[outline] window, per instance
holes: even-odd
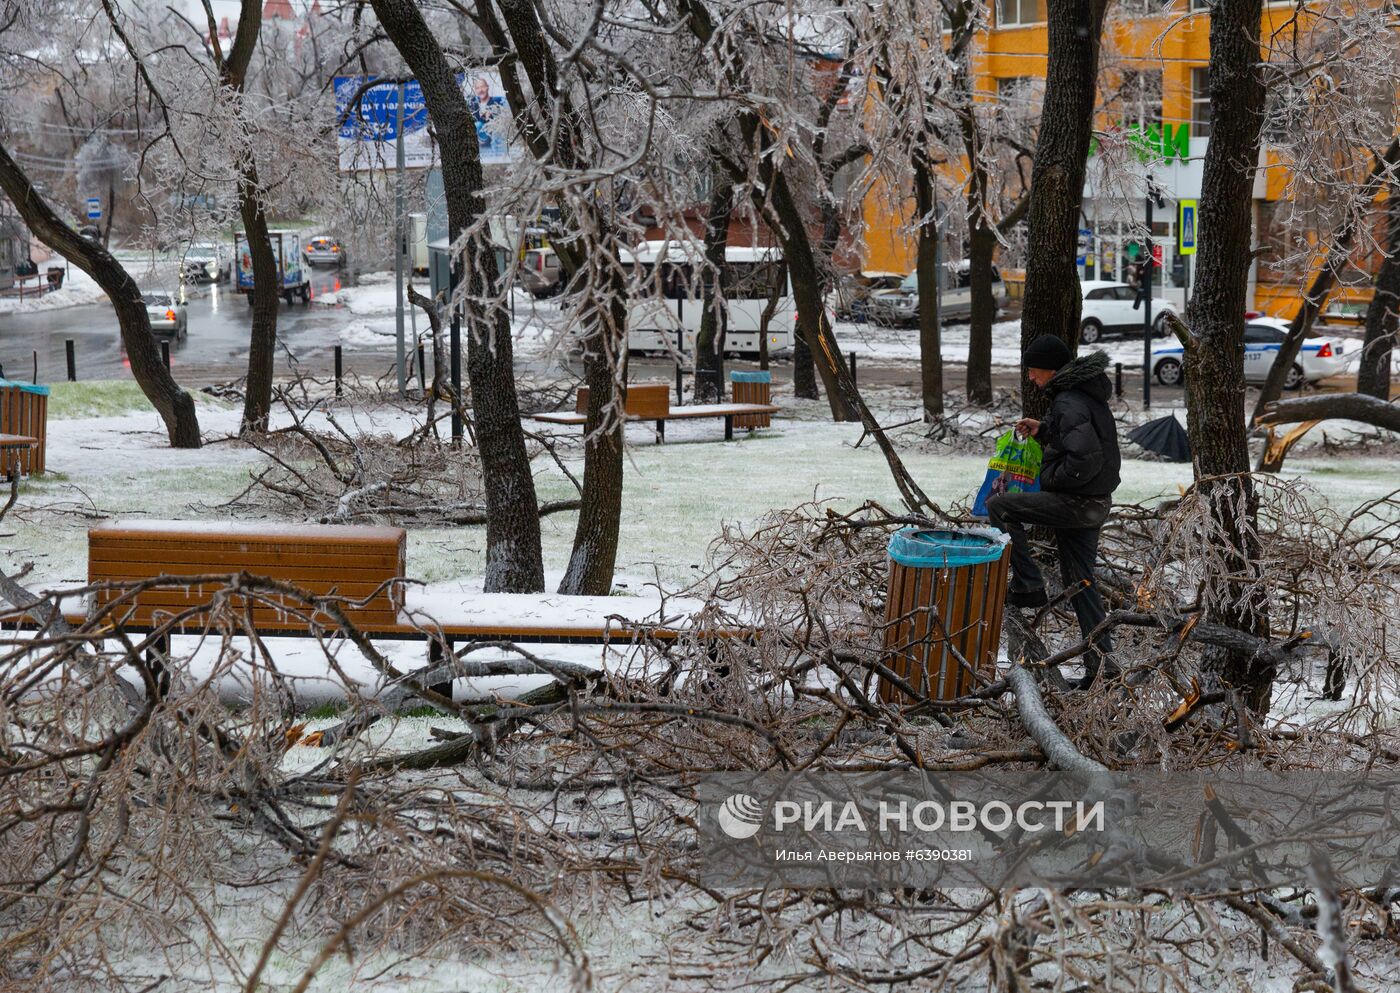
[[[1100,288],[1089,291],[1085,296],[1085,300],[1104,300],[1113,299],[1113,288]]]
[[[1138,294],[1136,288],[1129,286],[1121,286],[1113,288],[1112,295],[1114,299],[1122,301],[1135,301]]]
[[[997,26],[1002,27],[1041,23],[1046,21],[1045,0],[997,0]]]
[[[1281,343],[1286,337],[1284,332],[1269,325],[1250,324],[1245,327],[1244,339],[1245,343],[1262,344]]]
[[[1162,118],[1162,73],[1158,70],[1150,71],[1124,70],[1117,101],[1123,123],[1132,126],[1160,126]]]
[[[1212,110],[1209,89],[1209,67],[1200,67],[1191,69],[1191,99],[1192,103],[1191,132],[1192,137],[1209,137],[1211,129]]]

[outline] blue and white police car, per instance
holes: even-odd
[[[1285,380],[1285,389],[1298,389],[1305,383],[1315,382],[1345,371],[1356,355],[1347,352],[1343,341],[1336,338],[1319,337],[1304,339],[1297,358]],[[1280,318],[1258,317],[1247,321],[1244,333],[1244,373],[1247,382],[1262,382],[1266,380],[1275,358],[1287,334],[1288,322]],[[1157,381],[1169,387],[1182,384],[1184,368],[1183,348],[1177,344],[1155,348],[1152,354],[1152,372]]]

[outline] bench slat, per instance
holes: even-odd
[[[158,577],[244,571],[293,585],[313,596],[335,595],[351,601],[366,601],[365,606],[345,606],[346,614],[358,625],[383,628],[397,623],[403,584],[390,582],[404,575],[406,534],[402,528],[274,524],[138,521],[113,523],[89,530],[89,579],[90,583],[142,581]],[[139,591],[129,603],[122,588],[96,591],[95,600],[99,607],[122,601],[115,609],[131,623],[150,624],[161,615],[180,614],[210,603],[222,585],[196,584],[187,587],[165,586]],[[266,598],[229,595],[226,601],[240,612],[249,612],[258,629],[306,631],[306,624],[276,606],[283,598],[271,593]],[[182,623],[186,628],[201,626],[208,614],[201,610]]]

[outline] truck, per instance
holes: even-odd
[[[298,297],[304,305],[309,303],[311,295],[309,276],[303,266],[300,232],[286,230],[269,231],[269,238],[280,275],[280,294],[290,306]],[[252,294],[254,282],[251,255],[246,232],[240,232],[235,235],[234,256],[234,287],[238,293],[245,295],[250,307],[253,301]]]

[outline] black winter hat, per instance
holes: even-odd
[[[1070,362],[1072,358],[1070,350],[1061,339],[1052,335],[1041,335],[1032,341],[1024,352],[1023,363],[1025,367],[1053,370],[1057,371]]]

